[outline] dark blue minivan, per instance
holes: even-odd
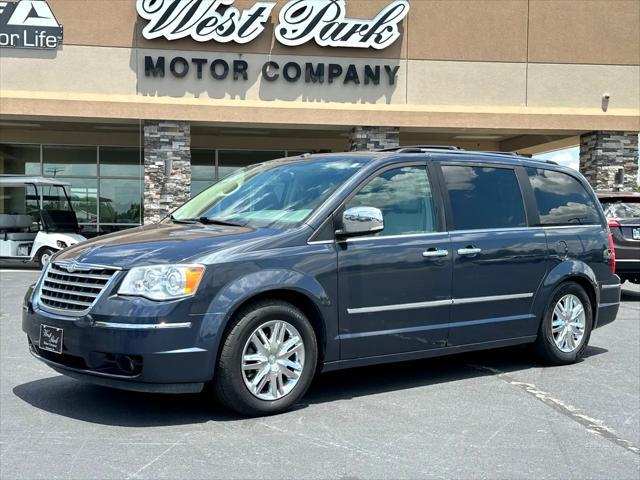
[[[512,155],[420,147],[404,147],[380,152],[307,155],[254,165],[231,175],[189,201],[162,222],[86,241],[57,254],[25,297],[23,323],[32,355],[67,376],[111,387],[150,392],[195,392],[212,389],[224,405],[249,416],[281,412],[301,400],[317,372],[528,343],[547,364],[574,363],[585,351],[592,329],[614,321],[620,304],[620,279],[614,274],[615,258],[606,219],[594,192],[579,173],[553,164]]]

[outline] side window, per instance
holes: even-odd
[[[451,166],[443,166],[442,169],[451,205],[453,219],[453,229],[458,230],[464,230],[523,227],[527,225],[523,201],[516,175],[512,169],[483,167]]]
[[[550,226],[581,224],[597,224],[601,223],[595,203],[581,183],[570,175],[560,172],[544,169],[526,168],[532,186],[538,207],[541,225]]]
[[[431,187],[425,166],[411,166],[388,170],[382,173],[367,184],[349,201],[346,207],[365,206],[378,208],[383,212],[385,227],[383,231],[375,236],[384,236],[436,232],[436,220]]]

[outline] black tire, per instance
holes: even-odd
[[[305,315],[297,308],[286,302],[273,300],[255,303],[239,311],[232,320],[233,324],[227,335],[222,341],[218,363],[214,374],[213,389],[216,397],[225,407],[247,416],[260,416],[281,413],[295,405],[305,394],[312,382],[316,369],[318,349],[314,330]],[[249,338],[257,328],[274,320],[283,320],[297,329],[304,345],[304,365],[297,382],[291,391],[283,397],[275,400],[263,400],[253,395],[245,384],[242,369],[243,350]]]
[[[565,365],[577,362],[583,356],[588,344],[593,324],[593,310],[589,297],[583,288],[575,282],[567,282],[558,286],[551,295],[551,299],[546,309],[541,323],[539,329],[537,339],[534,345],[537,354],[541,361],[547,364],[554,365]],[[583,307],[585,315],[585,320],[584,333],[580,341],[572,352],[564,352],[557,346],[552,333],[552,325],[553,311],[560,299],[570,294],[575,295],[580,301]]]
[[[39,266],[41,269],[45,267],[48,263],[49,262],[45,260],[48,258],[50,259],[51,257],[55,252],[54,250],[45,247],[45,248],[40,249],[36,257],[36,261]]]

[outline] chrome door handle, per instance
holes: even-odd
[[[476,255],[482,252],[482,249],[478,248],[462,248],[457,250],[458,255],[463,256],[469,256]]]
[[[444,250],[432,249],[434,250],[430,250],[423,252],[422,256],[426,258],[441,257],[445,257],[449,254],[448,250]]]

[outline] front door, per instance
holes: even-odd
[[[449,237],[439,226],[436,214],[436,205],[425,163],[388,167],[370,180],[346,203],[345,208],[364,206],[379,208],[383,212],[385,227],[383,231],[366,237],[353,238],[338,242],[339,302],[341,357],[345,359],[418,351],[445,346],[450,309],[451,257]]]
[[[449,347],[510,339],[536,334],[537,322],[531,311],[533,298],[547,270],[547,246],[544,231],[540,228],[529,228],[518,178],[514,168],[474,165],[442,165],[442,171],[447,192],[446,198],[453,257],[453,276],[451,326],[448,342]]]

